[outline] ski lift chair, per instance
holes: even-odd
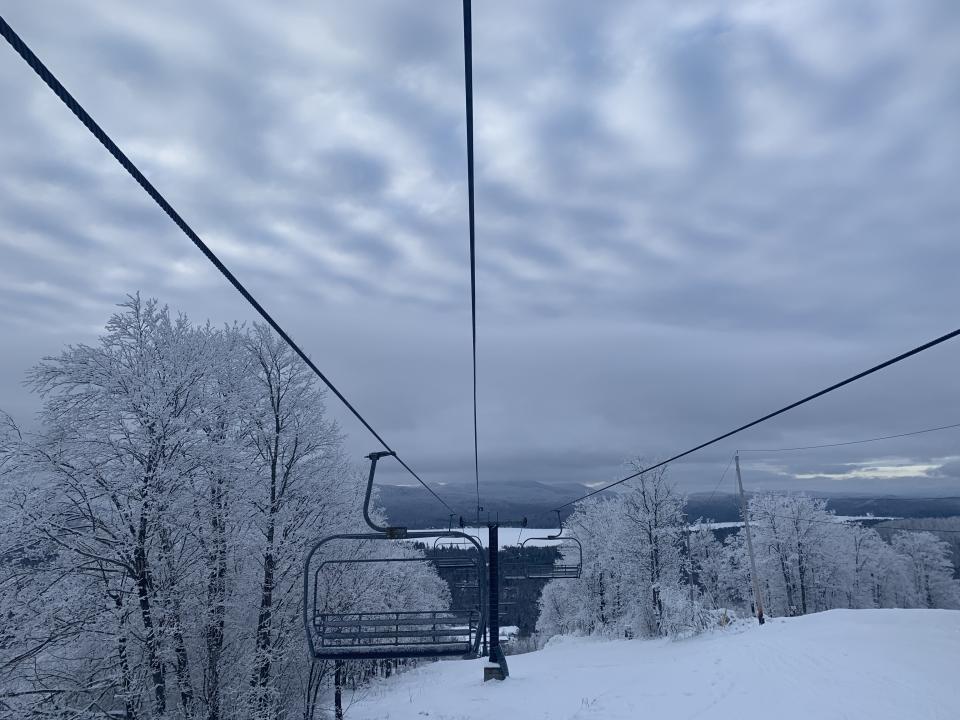
[[[457,536],[454,538],[454,542],[441,546],[439,542],[449,535],[452,531],[449,527],[447,532],[435,539],[433,547],[433,557],[429,559],[439,571],[474,570],[477,566],[477,557],[473,552],[475,543]],[[458,550],[457,554],[448,556],[437,555],[443,547]]]
[[[514,581],[527,579],[527,577],[523,562],[511,561],[509,562],[504,562],[501,566],[501,576],[504,581]]]
[[[409,531],[402,527],[384,527],[376,525],[369,516],[369,505],[377,460],[394,453],[381,452],[368,455],[371,465],[363,509],[365,522],[375,531],[367,533],[342,533],[322,538],[309,546],[304,563],[303,586],[303,620],[309,652],[316,660],[348,660],[439,657],[476,658],[486,626],[486,617],[482,594],[485,565],[483,548],[475,538],[460,532]],[[364,565],[396,566],[403,563],[431,562],[429,558],[411,557],[354,558],[342,557],[313,562],[319,550],[336,540],[353,545],[380,541],[388,545],[413,539],[432,538],[437,536],[455,538],[472,544],[477,554],[471,566],[477,573],[477,603],[474,609],[412,607],[399,610],[350,612],[324,607],[319,585],[334,569],[344,570]]]
[[[558,549],[557,559],[552,563],[534,563],[524,562],[524,578],[529,579],[579,579],[582,573],[583,561],[583,552],[582,545],[577,538],[570,536],[563,536],[562,520],[557,534],[543,537],[532,537],[525,540],[521,543],[521,551],[528,542],[545,541],[555,542]]]

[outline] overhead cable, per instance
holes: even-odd
[[[468,201],[469,247],[471,306],[472,350],[473,400],[473,429],[477,518],[478,524],[481,508],[479,482],[477,400],[477,352],[475,230],[474,154],[473,129],[472,35],[471,0],[463,0],[464,62],[465,84]]]
[[[324,384],[387,451],[394,452],[390,446],[290,336],[254,297],[118,146],[84,109],[0,15],[0,32],[11,46],[68,108],[159,206],[268,324],[308,366]],[[396,455],[397,460],[430,494],[450,511],[455,512],[403,459]]]
[[[759,418],[677,454],[667,459],[640,470],[561,505],[555,510],[559,510],[610,489],[648,472],[666,465],[780,415],[845,386],[954,338],[960,334],[959,328],[865,370]]]
[[[782,448],[772,448],[742,449],[738,452],[747,453],[770,453],[816,449],[836,447],[868,443],[911,436],[945,430],[949,429],[960,428],[960,423],[946,425],[909,432],[857,440],[814,445]]]
[[[717,491],[721,485],[726,475],[734,461],[735,454],[731,456],[720,478],[717,483],[714,487],[708,499],[707,503],[711,502]]]

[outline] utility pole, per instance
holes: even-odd
[[[761,596],[759,586],[748,511],[742,482],[739,458],[739,451],[735,455],[735,462],[742,517],[743,517],[748,551],[751,568],[751,578],[755,601],[755,606],[757,618],[760,625],[763,625],[765,621]]]
[[[499,566],[498,562],[499,554],[498,524],[492,521],[488,526],[488,568],[489,572],[488,595],[489,658],[484,668],[484,681],[493,679],[504,680],[509,674],[506,659],[500,646],[499,619]]]

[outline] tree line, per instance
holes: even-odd
[[[729,534],[722,541],[708,522],[691,523],[685,512],[685,499],[668,480],[666,467],[638,477],[629,489],[612,497],[592,499],[580,504],[566,522],[570,532],[584,544],[584,567],[580,580],[554,580],[543,589],[537,627],[542,639],[565,633],[596,633],[624,637],[653,637],[686,635],[755,610],[744,532]],[[837,608],[960,608],[960,581],[955,578],[950,545],[932,532],[893,530],[880,532],[859,524],[839,522],[823,500],[800,494],[767,494],[751,496],[748,510],[757,562],[757,574],[763,608],[771,616],[791,616]],[[960,519],[942,520],[937,526],[949,525],[960,530]],[[632,464],[637,471],[644,466],[638,461]]]

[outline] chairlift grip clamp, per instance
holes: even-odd
[[[371,453],[366,456],[365,455],[366,459],[373,461],[379,460],[381,458],[391,456],[396,456],[396,451],[377,451]]]

